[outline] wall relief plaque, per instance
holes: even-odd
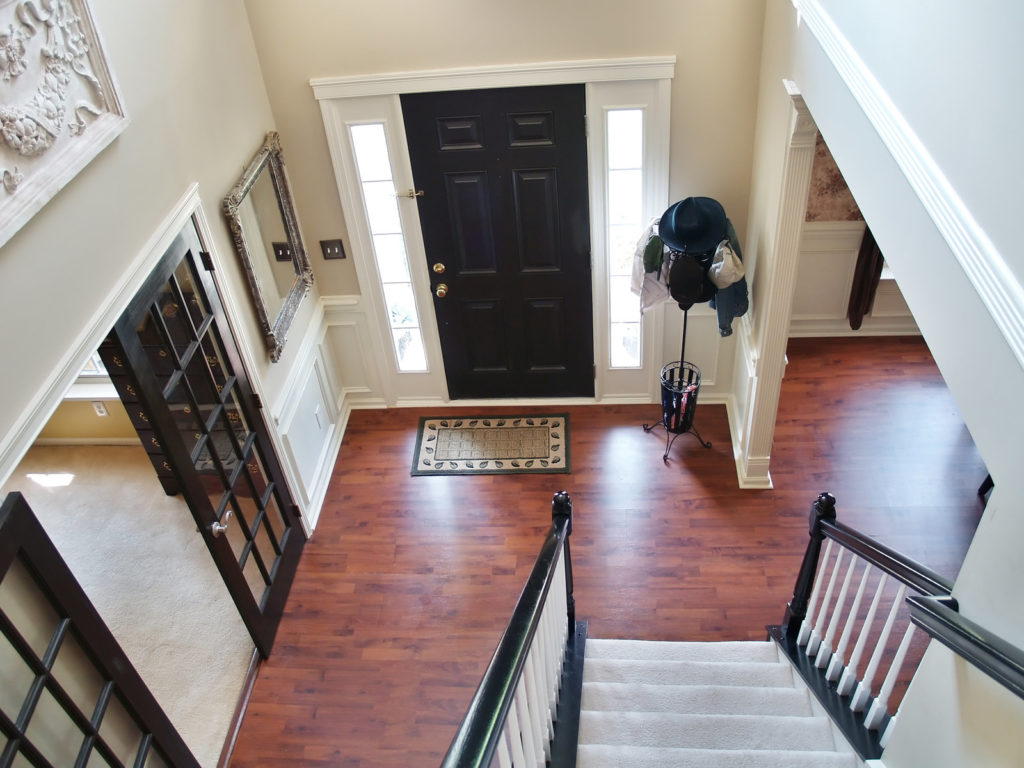
[[[87,0],[0,0],[0,203],[0,247],[126,127],[127,119],[97,33]]]

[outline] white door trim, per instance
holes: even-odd
[[[397,189],[412,187],[411,165],[405,140],[398,96],[403,93],[583,83],[587,86],[587,114],[603,115],[605,105],[594,97],[594,83],[654,83],[656,96],[641,100],[647,105],[656,104],[650,115],[659,122],[646,135],[654,172],[645,187],[645,208],[663,210],[668,193],[669,121],[670,79],[674,76],[675,56],[519,64],[312,79],[310,83],[319,102],[340,198],[349,226],[354,264],[372,315],[370,333],[383,341],[388,337],[371,243],[363,230],[366,217],[354,169],[355,165],[346,125],[368,120],[370,112],[386,123]],[[377,362],[387,404],[446,402],[446,384],[435,377],[443,368],[427,280],[414,278],[414,289],[420,310],[430,373],[419,379],[405,374],[403,385],[396,390],[394,365],[381,353]],[[618,401],[651,401],[655,387],[646,381],[637,387],[623,387],[621,381],[609,381],[610,369],[596,368],[596,402],[605,397]],[[416,263],[423,247],[417,212],[403,205],[402,216],[410,265]],[[604,220],[594,215],[592,194],[591,239],[594,278],[605,273],[607,254],[597,246],[606,239],[596,228]],[[594,302],[595,344],[603,343],[607,333],[599,333],[599,323],[607,323],[607,309],[602,302]],[[651,351],[660,343],[660,324],[650,315],[645,336]]]
[[[490,88],[640,80],[670,79],[674,76],[675,56],[667,56],[516,64],[360,75],[340,77],[326,77],[310,79],[310,84],[318,101],[366,96],[392,95],[410,93]]]

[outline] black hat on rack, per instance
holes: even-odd
[[[673,259],[669,274],[669,284],[670,294],[674,300],[678,302],[680,309],[687,310],[695,304],[709,301],[717,292],[717,288],[709,279],[706,270],[692,254],[680,254]]]
[[[726,214],[721,204],[712,198],[706,197],[689,197],[670,206],[664,213],[660,221],[658,234],[664,243],[674,250],[685,253],[704,253],[714,249],[725,236],[726,228]]]

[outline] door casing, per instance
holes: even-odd
[[[320,105],[338,189],[348,228],[357,275],[369,320],[367,331],[376,349],[389,351],[376,359],[384,402],[389,405],[428,405],[447,402],[448,396],[428,279],[423,269],[413,269],[412,280],[424,334],[429,370],[424,373],[400,373],[387,336],[386,316],[348,130],[352,124],[383,122],[388,140],[396,187],[402,193],[412,179],[399,99],[401,93],[580,83],[586,84],[590,178],[594,351],[596,372],[595,398],[559,398],[556,402],[653,402],[658,394],[657,369],[661,362],[662,312],[650,312],[644,321],[644,367],[627,370],[609,368],[607,330],[608,312],[606,270],[605,185],[595,183],[595,172],[603,173],[604,153],[602,120],[606,108],[645,106],[651,119],[644,136],[652,174],[645,180],[644,216],[654,217],[668,206],[668,157],[671,78],[674,74],[675,56],[548,63],[440,70],[360,77],[318,78],[310,81]],[[399,198],[409,264],[423,264],[425,257],[418,215],[414,200]],[[509,400],[475,401],[501,403]]]

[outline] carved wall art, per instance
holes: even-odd
[[[87,0],[0,0],[0,203],[0,247],[126,127],[127,119],[97,33]]]

